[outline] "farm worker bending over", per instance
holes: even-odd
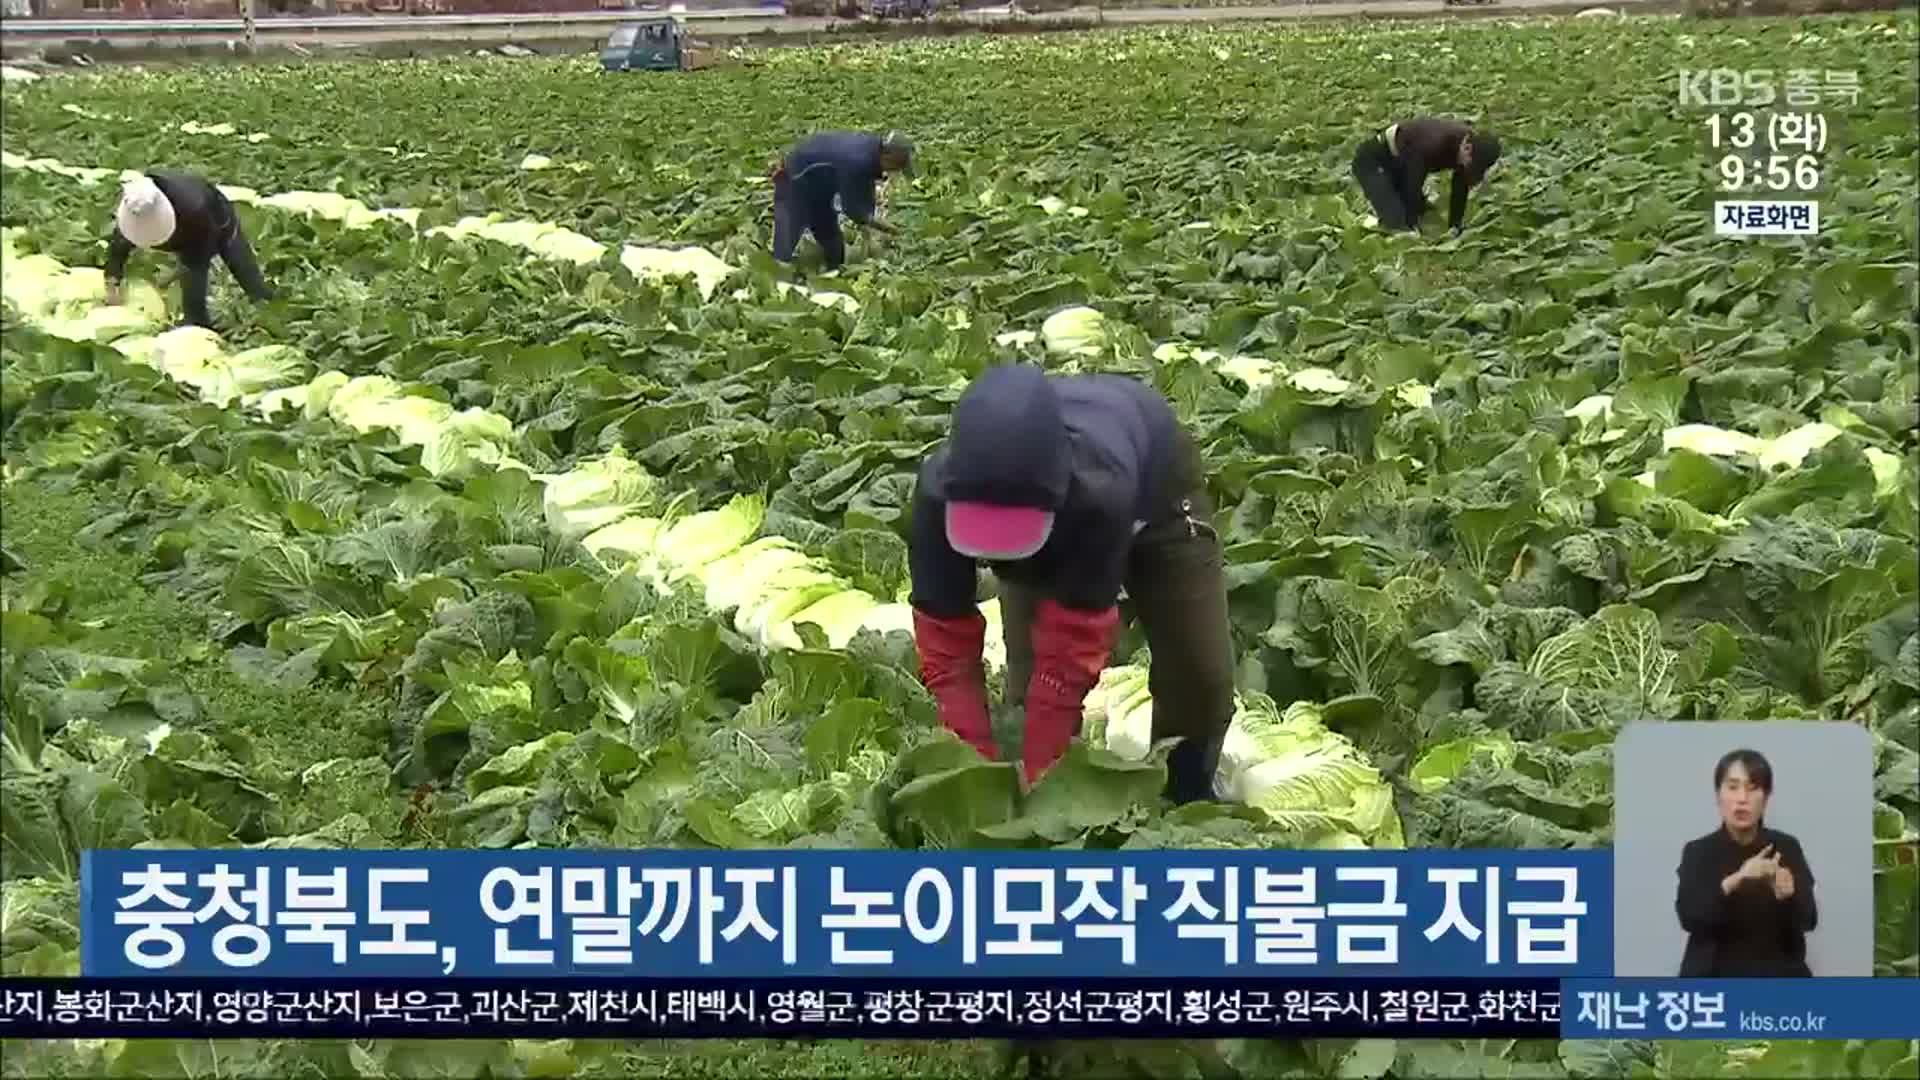
[[[793,147],[773,172],[775,226],[772,253],[776,260],[790,263],[802,234],[810,231],[823,250],[828,268],[838,269],[845,261],[845,245],[839,221],[839,214],[888,234],[895,230],[877,217],[876,186],[894,171],[912,172],[913,149],[909,141],[894,131],[884,136],[864,132],[833,131],[813,135]]]
[[[1448,225],[1457,235],[1463,228],[1469,190],[1481,181],[1499,158],[1501,147],[1493,135],[1474,131],[1469,124],[1449,119],[1425,117],[1390,125],[1382,135],[1369,138],[1357,148],[1352,168],[1361,188],[1374,209],[1381,227],[1389,231],[1418,230],[1419,222],[1429,208],[1423,185],[1429,173],[1452,171]]]
[[[922,679],[936,698],[942,723],[991,759],[999,756],[991,735],[983,665],[985,622],[975,603],[977,559],[989,563],[999,580],[1007,652],[1006,701],[1024,707],[1024,779],[1029,785],[1061,757],[1079,730],[1084,700],[1106,665],[1120,625],[1121,593],[1140,620],[1151,652],[1152,738],[1186,736],[1170,757],[1167,797],[1181,803],[1209,798],[1222,742],[1234,710],[1234,665],[1221,544],[1210,523],[1198,450],[1164,398],[1144,383],[1116,375],[1050,376],[1034,365],[992,367],[956,403],[949,439],[921,465],[912,511],[910,544],[911,600]]]
[[[104,272],[108,304],[120,304],[127,258],[135,247],[175,253],[187,276],[182,291],[187,322],[210,329],[214,328],[207,308],[210,264],[216,255],[222,258],[242,286],[258,301],[270,300],[274,294],[263,278],[232,203],[216,186],[197,176],[178,172],[155,171],[124,183]]]

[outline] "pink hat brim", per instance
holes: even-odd
[[[1034,508],[1003,506],[982,503],[952,502],[946,507],[945,524],[949,543],[958,553],[974,558],[1008,561],[1030,558],[1045,545],[1050,537],[1055,518],[1054,513]]]

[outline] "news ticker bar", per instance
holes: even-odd
[[[0,978],[0,1038],[861,1038],[1219,1038],[1223,1037],[1681,1039],[1903,1039],[1920,1037],[1920,979],[1295,979],[681,979],[590,977],[505,979],[285,978]]]
[[[1108,979],[692,979],[590,977],[518,979],[245,979],[153,976],[148,978],[0,978],[0,1038],[364,1039],[369,1038],[1005,1038],[1432,1037],[1487,1038],[1557,1037],[1560,1030],[1561,985],[1554,979],[1308,979],[1300,980]]]

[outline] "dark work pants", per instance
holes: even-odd
[[[1223,740],[1235,709],[1235,661],[1228,611],[1222,544],[1212,525],[1198,453],[1189,435],[1181,431],[1175,487],[1187,494],[1135,536],[1126,576],[1122,617],[1139,619],[1151,653],[1152,740],[1184,736],[1171,753],[1166,795],[1177,804],[1209,799]],[[999,592],[1007,662],[1005,698],[1009,704],[1022,704],[1034,664],[1031,629],[1040,595],[1036,590],[1002,580]]]
[[[810,232],[822,249],[827,267],[835,270],[845,263],[845,246],[838,210],[835,205],[831,170],[816,166],[814,170],[796,182],[783,171],[774,179],[774,236],[772,254],[777,261],[791,263],[802,235]]]
[[[271,300],[272,295],[242,229],[237,213],[230,204],[225,207],[227,225],[216,253],[226,264],[244,290],[257,301]],[[208,328],[214,327],[208,307],[212,255],[196,257],[183,255],[179,258],[186,276],[183,286],[183,305],[188,323]]]
[[[1423,191],[1409,191],[1403,168],[1381,137],[1373,137],[1361,143],[1356,151],[1352,167],[1355,177],[1379,220],[1380,227],[1389,231],[1418,229],[1418,222],[1429,206]]]

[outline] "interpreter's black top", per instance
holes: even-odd
[[[1067,608],[1098,612],[1115,605],[1123,587],[1133,538],[1140,524],[1177,510],[1179,459],[1176,444],[1179,423],[1167,401],[1153,388],[1128,376],[1094,375],[1047,377],[1057,393],[1070,447],[1071,476],[1065,501],[1047,544],[1027,560],[989,563],[998,577],[1030,587]],[[976,612],[977,562],[953,549],[945,533],[945,484],[949,448],[945,443],[922,464],[913,501],[910,538],[911,604],[932,616],[952,619]]]
[[[157,249],[174,254],[186,263],[204,265],[221,251],[235,223],[235,211],[230,201],[210,182],[192,174],[168,171],[152,171],[147,174],[172,205],[175,218],[175,232]],[[127,260],[136,246],[124,236],[116,225],[109,240],[109,249],[104,275],[108,281],[123,281]]]
[[[1792,835],[1762,826],[1751,841],[1741,845],[1724,827],[1684,845],[1678,872],[1677,915],[1689,937],[1678,975],[1683,978],[1811,977],[1805,957],[1805,935],[1816,927],[1815,879],[1799,842]],[[1778,861],[1794,875],[1794,894],[1785,901],[1775,899],[1771,880],[1745,880],[1730,894],[1722,893],[1721,881],[1770,844]]]

